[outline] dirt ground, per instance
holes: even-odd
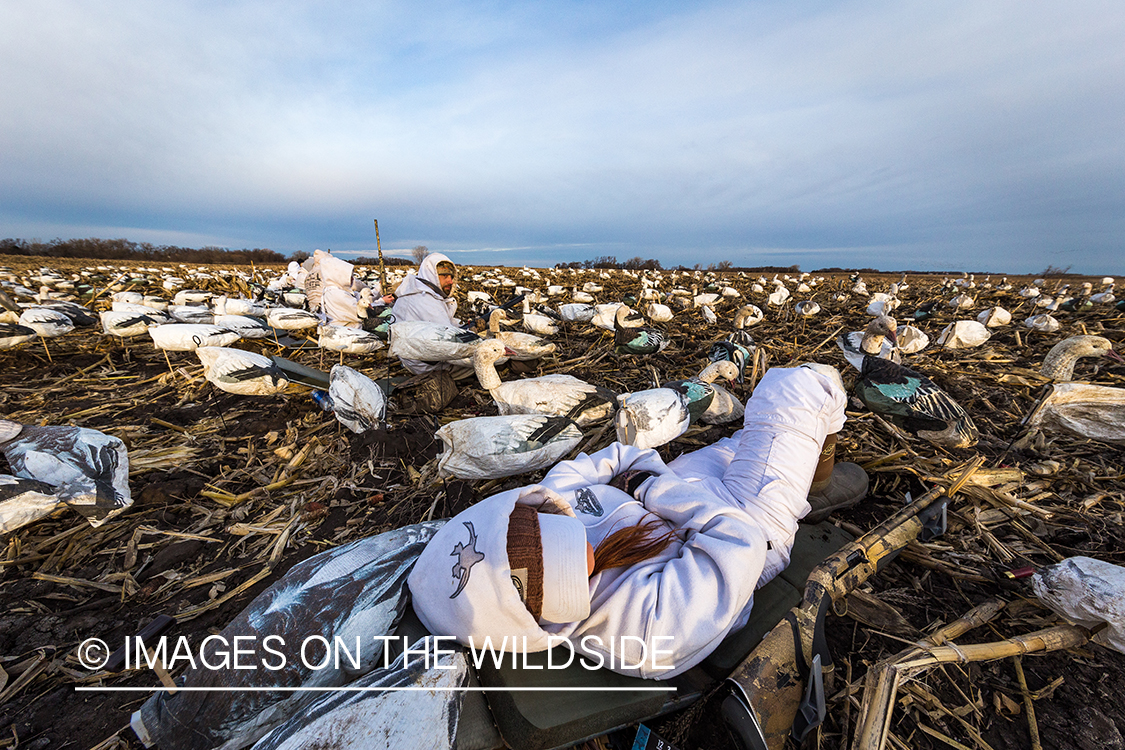
[[[223,627],[255,596],[308,556],[332,546],[428,518],[447,517],[494,492],[533,481],[536,474],[476,483],[435,479],[432,460],[442,448],[432,435],[442,421],[495,413],[495,406],[471,377],[441,415],[399,416],[391,409],[387,427],[358,436],[344,429],[300,388],[264,399],[223,393],[202,379],[198,361],[190,352],[170,354],[170,365],[146,336],[125,343],[94,328],[0,352],[0,416],[29,424],[76,424],[120,436],[130,449],[132,508],[96,530],[68,509],[0,538],[0,749],[140,747],[123,727],[148,694],[75,692],[74,686],[93,683],[73,652],[89,636],[118,644],[161,613],[178,617],[174,633],[196,642]],[[1111,309],[1060,315],[1062,331],[1037,335],[1016,324],[1031,311],[1020,298],[981,290],[972,315],[942,307],[920,326],[934,339],[948,321],[969,317],[993,302],[1024,311],[980,349],[951,351],[932,346],[909,360],[958,400],[978,423],[982,441],[973,449],[945,450],[889,429],[855,402],[840,443],[842,456],[867,466],[873,482],[869,500],[832,518],[853,532],[872,528],[901,506],[906,492],[921,493],[935,477],[980,454],[989,468],[1020,468],[1025,474],[1014,486],[985,489],[952,502],[948,534],[907,551],[827,624],[836,669],[828,684],[829,711],[816,747],[849,746],[868,667],[985,601],[998,598],[1007,604],[999,616],[956,643],[994,642],[1062,622],[1036,602],[1027,579],[1009,580],[1004,572],[1082,554],[1125,565],[1125,448],[1063,435],[1021,441],[1020,419],[1035,403],[1041,383],[1034,378],[1045,351],[1070,334],[1099,333],[1125,349],[1125,316]],[[1031,749],[1033,730],[1044,748],[1125,748],[1125,655],[1088,643],[1070,650],[1022,657],[1023,684],[1014,659],[942,666],[901,686],[891,724],[891,747]],[[641,359],[612,353],[612,336],[586,326],[567,327],[556,339],[559,351],[533,374],[564,371],[621,393],[699,372],[711,344],[729,333],[733,309],[748,300],[767,310],[764,298],[749,291],[755,276],[722,278],[744,297],[715,307],[721,323],[707,326],[696,310],[681,311],[664,328],[675,343],[661,354]],[[773,366],[810,359],[837,365],[850,383],[854,378],[833,342],[840,330],[861,330],[868,319],[859,301],[833,302],[828,292],[852,285],[843,275],[821,284],[814,297],[826,309],[808,321],[775,309],[751,333]],[[722,726],[717,696],[652,725],[683,749],[733,747]],[[948,297],[938,278],[913,276],[898,316],[902,324],[922,302]],[[667,460],[734,432],[733,425],[693,430],[659,451]],[[1125,365],[1083,360],[1075,377],[1106,385],[1125,385]],[[405,373],[381,353],[343,360],[373,378]],[[99,262],[0,258],[0,263],[21,272],[44,265],[62,269],[104,265]],[[598,301],[616,301],[636,286],[617,277],[606,280]],[[282,355],[327,370],[339,355],[286,351]],[[131,671],[105,681],[113,686],[153,685],[152,672]],[[588,428],[583,450],[593,451],[613,440],[613,429]],[[1003,494],[1034,508],[1001,516],[993,497]],[[897,276],[866,278],[871,291],[883,291]],[[238,346],[276,353],[272,343],[240,342]],[[408,407],[409,391],[392,400],[393,407]],[[512,276],[533,289],[546,284]]]

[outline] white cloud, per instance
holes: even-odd
[[[809,7],[778,3],[716,3],[691,10],[658,8],[636,17],[630,5],[519,6],[487,11],[459,4],[413,9],[388,4],[239,3],[121,3],[106,11],[81,2],[6,3],[0,10],[0,97],[19,104],[0,115],[0,194],[22,226],[102,215],[105,226],[181,221],[207,235],[253,237],[282,214],[286,228],[249,245],[302,243],[292,226],[303,221],[315,232],[372,212],[398,217],[411,235],[447,238],[473,248],[595,241],[643,247],[657,239],[681,246],[697,237],[711,238],[717,247],[808,246],[925,249],[935,243],[966,248],[977,235],[999,248],[1012,237],[1043,244],[1078,234],[1094,254],[1122,227],[1125,94],[1117,82],[1125,63],[1125,10],[1114,4],[866,2]]]

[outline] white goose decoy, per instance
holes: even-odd
[[[916,327],[909,325],[898,328],[896,332],[897,344],[899,351],[904,354],[914,354],[919,352],[926,348],[929,343],[929,338],[927,334]]]
[[[117,336],[123,338],[129,338],[145,334],[149,327],[159,323],[155,318],[146,314],[127,311],[120,311],[108,310],[100,313],[102,328],[105,334]]]
[[[199,346],[195,350],[203,366],[205,378],[219,389],[234,394],[264,396],[274,395],[287,389],[290,382],[286,374],[268,357],[252,352],[220,346]]]
[[[775,278],[773,282],[775,289],[767,296],[767,304],[770,306],[780,306],[784,304],[790,296],[790,292],[785,286],[783,282]]]
[[[983,324],[975,320],[961,320],[947,325],[938,338],[937,344],[947,349],[966,349],[979,347],[989,340],[992,334],[990,330]]]
[[[866,309],[867,314],[873,316],[884,315],[882,314],[890,315],[899,307],[901,303],[894,294],[879,292],[872,294]]]
[[[525,312],[522,317],[522,324],[527,331],[538,336],[551,336],[556,335],[559,331],[558,320],[547,315],[531,312]]]
[[[849,363],[858,370],[862,370],[864,356],[872,356],[897,362],[901,361],[897,348],[897,323],[894,318],[884,315],[874,318],[864,331],[855,331],[839,337],[836,342]]]
[[[268,338],[274,335],[274,331],[266,323],[263,319],[240,315],[216,315],[213,320],[213,324],[239,334],[244,339],[261,339]]]
[[[672,441],[686,432],[691,422],[688,389],[696,391],[697,401],[703,403],[701,410],[706,408],[710,401],[707,395],[713,395],[712,387],[701,383],[692,388],[689,381],[681,381],[684,385],[679,389],[671,387],[644,390],[617,396],[619,405],[615,421],[618,442],[640,448],[655,448]]]
[[[32,328],[14,323],[0,323],[0,350],[13,348],[21,344],[28,342],[37,337],[36,331]]]
[[[615,331],[615,320],[618,309],[624,306],[622,302],[614,303],[599,304],[594,307],[595,313],[591,318],[589,322],[595,326],[607,330]]]
[[[812,300],[804,300],[796,304],[794,309],[795,309],[796,314],[802,317],[811,317],[820,312],[821,308],[819,304]]]
[[[7,475],[0,475],[0,534],[5,534],[49,515],[62,503],[55,493],[54,488],[44,482]]]
[[[376,334],[359,328],[329,325],[318,326],[318,344],[320,348],[347,354],[369,354],[383,348],[386,344]]]
[[[975,305],[975,300],[970,295],[962,293],[952,298],[947,304],[950,307],[956,310],[967,309],[972,309]]]
[[[670,322],[673,318],[673,312],[669,306],[655,302],[650,302],[645,309],[645,313],[649,320],[659,323]]]
[[[303,308],[307,301],[307,297],[304,292],[296,291],[286,291],[281,296],[282,302],[287,306],[291,308]]]
[[[358,371],[344,365],[334,365],[330,373],[330,382],[329,393],[333,411],[338,421],[354,433],[362,433],[378,427],[385,417],[387,399],[381,388],[372,380]]]
[[[538,336],[530,334],[500,330],[500,324],[507,321],[506,312],[502,309],[498,308],[489,315],[489,337],[501,342],[512,352],[508,356],[516,360],[527,361],[539,359],[555,352],[557,345]]]
[[[583,437],[583,433],[573,421],[564,417],[532,414],[480,417],[459,420],[442,426],[434,435],[443,442],[443,451],[438,460],[439,475],[468,480],[501,478],[537,470],[555,463],[575,448]]]
[[[242,315],[254,317],[265,317],[268,311],[266,307],[254,300],[239,298],[232,298],[224,296],[213,297],[211,301],[213,311],[215,315]]]
[[[179,290],[173,298],[172,306],[198,306],[204,304],[214,296],[212,292],[200,290]]]
[[[742,419],[745,410],[742,402],[727,390],[714,382],[720,379],[733,383],[740,375],[738,366],[733,362],[726,360],[709,363],[695,378],[690,381],[709,385],[712,395],[706,408],[694,419],[707,424],[723,424]],[[676,388],[689,381],[675,381],[664,384],[663,388]]]
[[[212,324],[214,319],[214,314],[209,309],[193,305],[170,305],[166,311],[171,318],[180,323],[189,324]]]
[[[1061,326],[1058,320],[1048,314],[1044,313],[1028,317],[1024,322],[1024,326],[1037,331],[1050,333],[1059,330]]]
[[[64,313],[44,307],[29,307],[22,312],[19,319],[19,325],[31,328],[42,338],[61,336],[74,330],[75,325],[72,319]]]
[[[1072,380],[1075,366],[1078,359],[1088,357],[1105,357],[1118,362],[1125,361],[1112,347],[1112,342],[1101,336],[1081,335],[1068,338],[1054,346],[1045,357],[1040,371],[1042,375],[1057,382],[1064,382]]]
[[[111,305],[111,311],[116,312],[130,313],[134,315],[144,315],[154,321],[154,324],[159,324],[177,322],[177,319],[170,314],[167,310],[158,310],[142,304],[129,303],[125,302],[113,302]],[[209,314],[206,322],[211,322],[211,317]]]
[[[584,323],[591,322],[598,311],[591,304],[577,303],[564,304],[559,306],[559,314],[562,320],[566,322],[577,323]]]
[[[1111,304],[1117,299],[1113,293],[1113,291],[1115,284],[1111,281],[1102,292],[1090,295],[1089,300],[1091,303],[1098,304]]]
[[[495,369],[495,362],[505,353],[505,348],[499,341],[491,340],[480,345],[474,354],[473,361],[475,372],[482,388],[489,391],[497,405],[500,415],[527,414],[539,414],[568,417],[581,427],[610,417],[616,405],[616,395],[606,389],[594,386],[570,375],[554,374],[505,382],[501,381]]]
[[[571,296],[571,298],[574,303],[587,304],[592,304],[595,302],[595,298],[592,294],[576,289],[575,289]]]
[[[996,328],[1010,324],[1011,320],[1011,314],[1001,306],[995,306],[987,309],[977,316],[977,321],[990,328]]]
[[[322,322],[319,315],[308,311],[284,307],[266,309],[265,319],[270,327],[287,331],[294,331],[319,326]]]
[[[403,321],[393,323],[390,327],[390,341],[389,356],[429,362],[453,362],[462,360],[469,361],[476,346],[485,340],[476,334],[453,326],[425,321]]]
[[[25,425],[0,418],[0,448],[16,476],[43,482],[57,490],[58,498],[79,512],[95,527],[132,504],[128,481],[128,455],[123,442],[119,439],[96,430],[70,426],[43,426]]]
[[[708,325],[714,325],[718,323],[718,317],[710,305],[704,305],[700,308],[702,316]]]
[[[240,339],[239,334],[215,325],[177,323],[149,327],[148,332],[157,348],[167,351],[192,351],[200,347],[226,347]]]

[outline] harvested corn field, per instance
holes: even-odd
[[[567,374],[619,396],[698,376],[714,360],[732,356],[740,376],[725,386],[743,403],[768,369],[811,361],[836,367],[852,396],[837,455],[864,468],[871,479],[869,498],[829,519],[858,537],[934,486],[952,488],[945,534],[909,546],[830,614],[826,631],[835,665],[825,684],[827,716],[815,733],[824,747],[865,746],[884,731],[886,746],[920,748],[1125,747],[1125,715],[1116,696],[1125,690],[1125,657],[1072,628],[1062,637],[1017,639],[1068,623],[1036,597],[1026,573],[1081,555],[1125,565],[1125,455],[1121,406],[1111,399],[1056,406],[1058,383],[1072,380],[1125,391],[1125,365],[1103,350],[1068,354],[1054,347],[1077,336],[1103,338],[1111,350],[1125,349],[1125,314],[1105,294],[1102,278],[1000,278],[731,273],[461,268],[458,315],[487,329],[491,306],[513,301],[504,315],[512,330],[537,331],[555,346],[552,353],[492,365],[503,382],[550,374]],[[67,504],[0,536],[0,747],[140,747],[125,725],[147,694],[74,692],[75,685],[154,686],[162,679],[150,669],[109,675],[84,669],[75,650],[88,637],[120,644],[160,614],[175,618],[174,633],[199,640],[225,626],[259,593],[308,556],[354,540],[425,520],[445,518],[498,491],[535,482],[544,468],[484,478],[457,477],[442,469],[442,426],[499,413],[493,394],[471,371],[434,392],[432,381],[413,379],[385,349],[354,355],[317,347],[316,327],[281,329],[225,346],[285,360],[273,395],[241,395],[215,387],[195,352],[158,349],[149,335],[122,336],[78,324],[56,336],[46,329],[0,352],[0,415],[20,425],[85,427],[118,438],[127,449],[130,503],[94,525]],[[244,317],[265,319],[270,308],[301,306],[265,291],[283,269],[118,267],[74,260],[1,258],[14,302],[35,305],[70,297],[96,315],[131,293],[166,304],[185,288],[244,304]],[[969,417],[969,425],[923,423],[879,398],[887,383],[850,360],[879,354],[885,339],[898,347],[898,358]],[[346,428],[312,396],[321,378],[341,362],[389,391],[384,414],[360,434]],[[681,748],[729,748],[716,691],[687,709],[647,723]],[[714,424],[694,419],[656,449],[665,461],[735,433],[738,421]],[[620,435],[614,417],[577,421],[565,458],[606,447]],[[568,321],[560,305],[590,305],[604,323]],[[623,302],[645,316],[643,323],[595,306]],[[863,335],[883,315],[893,318],[890,334]],[[663,344],[647,352],[634,342],[647,330]],[[885,674],[909,675],[887,693]],[[1092,424],[1110,425],[1092,439],[1081,432]]]

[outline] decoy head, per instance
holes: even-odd
[[[884,314],[876,317],[872,321],[867,327],[866,332],[868,336],[884,336],[890,339],[893,345],[897,345],[897,323],[893,317]]]

